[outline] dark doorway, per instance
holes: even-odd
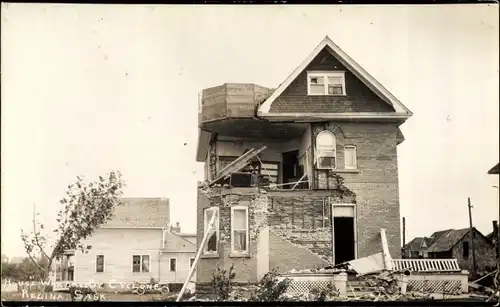
[[[74,268],[72,267],[71,266],[68,270],[68,276],[67,280],[70,281],[74,281]]]
[[[334,240],[335,264],[341,263],[355,259],[355,249],[354,226],[354,217],[334,217]]]
[[[287,152],[282,153],[282,161],[283,165],[282,169],[283,184],[287,183],[296,182],[300,179],[301,174],[298,174],[298,165],[299,163],[298,158],[299,150]],[[292,187],[292,185],[284,185],[283,188],[288,189]]]

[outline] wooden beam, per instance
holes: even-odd
[[[206,243],[208,239],[210,233],[215,223],[217,212],[216,210],[213,214],[201,243],[194,260],[193,264],[190,269],[189,273],[181,289],[176,300],[178,302],[179,302],[183,295],[191,278],[194,273],[196,269],[197,264],[201,256],[204,246]]]

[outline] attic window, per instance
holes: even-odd
[[[307,73],[308,83],[308,95],[346,95],[345,84],[345,72],[335,71],[324,72],[316,71],[312,71]]]

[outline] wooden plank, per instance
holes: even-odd
[[[189,282],[197,267],[198,262],[200,258],[205,245],[208,240],[209,235],[211,232],[215,224],[217,212],[214,212],[209,222],[203,238],[201,243],[196,254],[194,262],[190,269],[187,277],[177,297],[176,301],[179,302],[182,297],[186,289]]]
[[[262,169],[261,172],[262,175],[277,176],[278,176],[278,171],[276,170]]]
[[[219,174],[216,179],[209,183],[209,187],[220,180],[229,177],[230,173],[236,172],[242,169],[248,165],[254,157],[267,148],[267,146],[264,146],[257,150],[253,148],[248,151],[228,165],[224,168],[219,171]]]
[[[228,96],[231,95],[237,95],[252,96],[252,100],[253,100],[254,90],[254,84],[236,83],[230,83],[226,84],[226,92]]]
[[[255,107],[255,103],[253,95],[249,94],[251,95],[227,95],[226,97],[226,101],[230,104],[234,106],[238,106],[249,107],[247,106]]]
[[[278,168],[278,163],[272,163],[274,164],[268,163],[262,163],[262,169],[277,170]]]
[[[208,88],[202,90],[202,96],[203,98],[208,97],[221,95],[225,95],[226,90],[225,89],[225,85],[219,85],[221,86],[217,86]]]

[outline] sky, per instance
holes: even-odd
[[[281,83],[320,42],[327,35],[406,105],[415,115],[400,127],[407,139],[398,147],[401,216],[406,218],[406,239],[429,235],[436,230],[469,227],[467,197],[471,197],[473,224],[484,234],[492,232],[492,220],[499,218],[498,178],[486,172],[499,161],[499,44],[498,5],[296,6],[170,6],[54,4],[2,4],[1,27],[1,220],[1,251],[9,256],[24,255],[19,229],[30,230],[34,205],[47,229],[52,229],[66,188],[79,174],[91,179],[115,169],[121,170],[127,185],[123,192],[125,197],[168,197],[171,204],[171,223],[179,221],[183,232],[196,232],[196,182],[203,179],[203,164],[196,162],[198,91],[227,82],[255,83],[272,88]]]

